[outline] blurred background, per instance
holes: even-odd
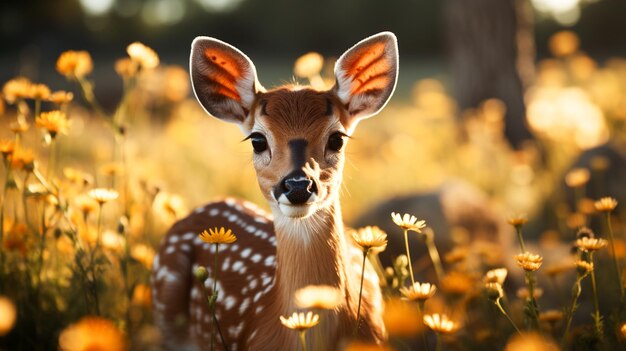
[[[341,204],[346,222],[354,226],[374,224],[396,234],[389,212],[410,212],[431,226],[446,267],[468,274],[463,294],[482,290],[480,277],[487,268],[511,266],[512,254],[517,251],[512,227],[505,222],[513,216],[524,223],[524,236],[535,241],[528,247],[543,255],[547,273],[537,278],[569,292],[569,283],[554,278],[566,270],[571,283],[573,267],[557,270],[572,259],[571,245],[583,225],[602,233],[602,217],[593,202],[603,196],[613,196],[619,203],[611,222],[616,235],[614,253],[620,260],[626,257],[623,220],[626,216],[626,107],[626,1],[616,0],[443,0],[439,1],[319,0],[58,0],[54,1],[4,1],[0,3],[0,145],[4,158],[3,227],[0,290],[16,302],[19,317],[15,328],[0,328],[0,349],[56,349],[60,330],[84,315],[97,314],[86,291],[101,293],[102,312],[130,335],[134,350],[160,344],[160,335],[151,322],[149,274],[160,241],[169,226],[197,206],[223,196],[241,197],[268,208],[258,189],[251,161],[252,147],[236,127],[207,116],[190,92],[188,69],[190,44],[196,36],[212,36],[236,46],[254,60],[261,83],[267,88],[292,81],[325,89],[332,87],[334,60],[359,40],[381,31],[393,31],[399,39],[400,73],[396,93],[381,114],[360,124],[348,145]],[[414,264],[419,279],[433,279],[432,267],[421,241],[411,238],[418,260]],[[85,199],[93,188],[110,188],[118,195],[97,211]],[[489,322],[469,325],[459,344],[470,339],[480,348],[492,339],[471,339],[492,328]],[[61,110],[70,122],[61,132],[50,130],[58,121],[38,122],[41,111]],[[380,258],[386,266],[404,248],[400,235],[389,235],[389,248]],[[70,49],[89,53],[65,57],[87,62],[79,76],[58,58]],[[127,52],[128,45],[138,41],[151,66]],[[84,262],[83,249],[94,244],[104,259]],[[599,286],[614,286],[613,271],[599,271]],[[557,308],[562,298],[547,292],[542,304]],[[600,304],[609,312],[620,298],[610,293]],[[102,273],[92,280],[80,264]],[[57,101],[49,94],[56,91],[72,92]],[[522,317],[522,299],[512,308]],[[42,172],[35,180],[28,166]]]

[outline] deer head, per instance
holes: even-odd
[[[207,112],[219,119],[237,124],[251,142],[254,150],[253,161],[261,191],[269,202],[275,216],[291,218],[305,218],[326,207],[337,200],[345,157],[344,150],[347,139],[353,132],[359,121],[375,114],[383,108],[394,91],[397,79],[398,53],[396,38],[392,33],[384,32],[365,39],[344,53],[336,62],[335,71],[336,85],[327,91],[318,91],[309,87],[283,86],[268,91],[259,83],[254,65],[249,58],[233,46],[213,38],[199,37],[193,41],[190,62],[192,85],[196,97]]]

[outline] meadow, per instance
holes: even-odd
[[[441,252],[441,276],[412,274],[405,255],[394,257],[393,267],[379,267],[386,299],[384,318],[390,341],[385,345],[346,344],[348,350],[405,350],[417,345],[426,349],[465,350],[618,350],[626,346],[625,259],[626,255],[624,187],[608,189],[613,170],[622,166],[601,155],[592,157],[588,168],[572,168],[572,163],[591,149],[608,146],[626,158],[626,60],[615,57],[598,63],[580,50],[579,40],[572,32],[559,32],[549,40],[552,57],[538,62],[535,82],[527,89],[528,123],[537,139],[517,151],[510,147],[503,136],[504,105],[498,100],[487,100],[476,110],[460,111],[443,81],[432,78],[416,81],[408,101],[392,101],[380,115],[363,123],[348,145],[342,202],[345,219],[352,221],[368,208],[392,196],[434,190],[450,179],[463,179],[488,195],[490,207],[516,231],[514,249],[495,261],[485,254],[479,264],[468,262],[472,248],[462,242]],[[251,148],[238,129],[207,116],[190,92],[187,69],[161,62],[157,53],[137,41],[120,52],[120,58],[110,70],[123,86],[123,95],[114,110],[103,108],[94,92],[93,59],[87,51],[65,51],[52,69],[72,83],[72,91],[59,91],[55,87],[20,76],[3,83],[0,104],[0,152],[2,156],[0,206],[0,350],[160,350],[162,338],[151,317],[150,270],[162,236],[173,223],[206,201],[226,196],[242,197],[265,207],[250,160]],[[361,243],[370,260],[376,263],[387,236],[417,235],[427,245],[435,245],[429,236],[452,234],[425,232],[416,220],[430,221],[419,213],[410,213],[417,218],[397,219],[398,230],[384,234],[370,228],[354,231],[355,241],[374,232],[381,241]],[[299,82],[322,89],[332,86],[332,61],[311,53],[295,62],[294,73]]]

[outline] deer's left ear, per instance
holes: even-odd
[[[390,32],[382,32],[361,41],[344,53],[337,61],[335,67],[336,84],[334,89],[339,98],[346,106],[351,120],[349,124],[354,124],[357,120],[369,117],[379,112],[385,105],[392,95],[396,85],[398,70],[398,49],[396,36]]]

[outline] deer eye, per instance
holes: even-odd
[[[330,136],[327,144],[327,148],[334,151],[340,151],[344,144],[344,139],[346,135],[340,132],[336,132],[331,135]]]
[[[254,151],[256,154],[260,154],[268,149],[268,145],[266,137],[264,136],[260,133],[253,133],[247,138],[251,140]]]

